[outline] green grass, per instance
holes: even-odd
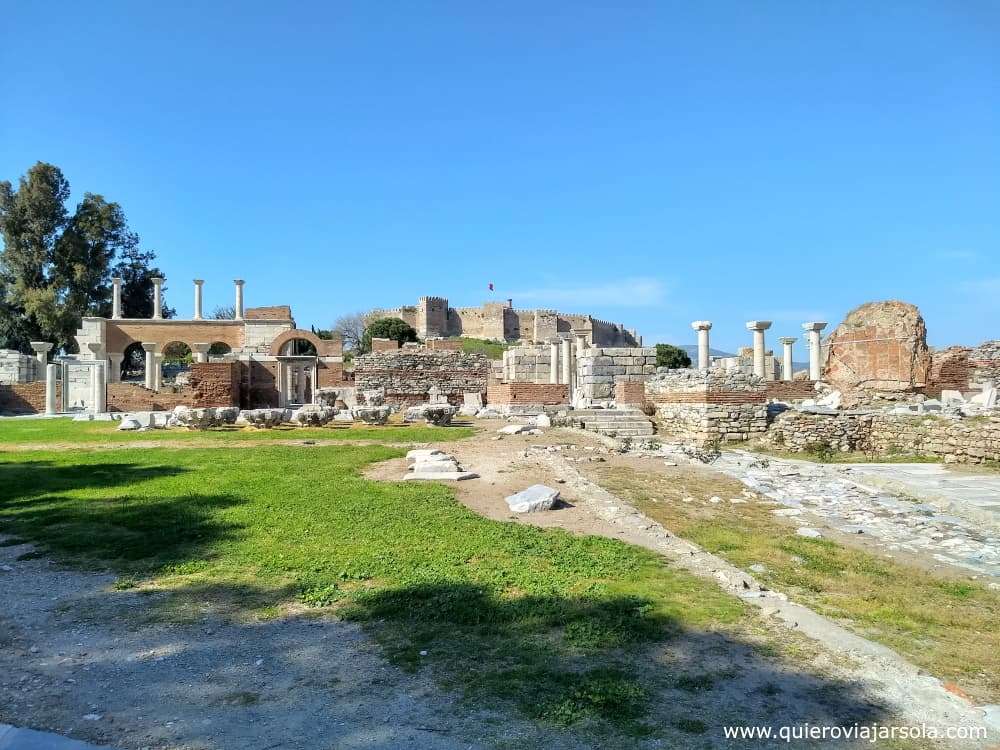
[[[508,344],[503,341],[492,340],[462,337],[462,351],[466,353],[482,353],[492,360],[497,360],[501,359],[504,351],[508,348]]]
[[[471,700],[513,704],[538,721],[560,726],[585,721],[629,735],[643,735],[652,692],[646,646],[692,630],[703,633],[747,618],[745,606],[713,585],[671,568],[652,554],[616,541],[485,519],[456,502],[451,490],[441,484],[368,482],[358,472],[367,464],[401,455],[403,451],[383,446],[306,447],[258,445],[253,448],[123,448],[112,451],[36,451],[0,453],[0,530],[40,544],[43,549],[73,564],[107,566],[121,573],[119,590],[161,592],[148,600],[162,618],[202,619],[205,605],[237,617],[277,615],[290,603],[333,610],[368,627],[393,662],[405,669],[430,669],[436,678]]]
[[[767,572],[755,575],[756,579],[871,639],[882,642],[939,677],[958,682],[961,687],[984,702],[996,702],[1000,697],[1000,596],[977,581],[948,578],[826,539],[809,539],[798,536],[793,525],[781,521],[772,514],[773,505],[704,503],[709,496],[739,497],[743,484],[709,471],[680,467],[664,474],[606,467],[595,469],[603,486],[622,495],[678,536],[687,538],[745,570],[754,564],[764,564]],[[695,502],[683,503],[684,497],[695,497]]]
[[[898,453],[875,454],[855,451],[841,452],[836,450],[826,451],[810,451],[794,452],[780,449],[765,445],[754,444],[751,449],[755,452],[785,459],[805,460],[820,463],[846,464],[857,463],[943,463],[943,457],[934,455]]]
[[[304,428],[284,427],[266,430],[229,427],[202,431],[180,429],[140,431],[117,431],[117,422],[76,422],[69,419],[44,419],[0,420],[0,446],[75,444],[93,444],[100,445],[155,441],[259,441],[309,439],[326,440],[368,440],[393,443],[454,441],[468,437],[474,432],[471,428],[455,427],[442,428],[417,425],[389,425],[382,427],[344,426],[338,425],[319,428]]]

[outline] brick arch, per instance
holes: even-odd
[[[333,342],[321,339],[312,332],[299,329],[292,329],[282,333],[272,340],[269,346],[269,354],[273,356],[279,355],[283,346],[290,341],[297,339],[302,339],[310,342],[314,347],[318,356],[325,356],[328,352],[328,345]]]

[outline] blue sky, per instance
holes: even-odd
[[[690,320],[713,319],[713,346],[729,349],[750,343],[744,320],[774,319],[773,336],[801,334],[800,321],[825,318],[834,326],[852,306],[871,299],[901,298],[921,306],[932,344],[973,343],[1000,335],[1000,3],[946,0],[937,2],[477,3],[15,3],[6,9],[0,35],[4,106],[0,124],[0,179],[15,179],[38,159],[62,166],[77,198],[87,189],[119,202],[168,275],[168,302],[190,315],[192,277],[206,278],[206,307],[231,302],[233,277],[246,278],[248,305],[290,303],[300,325],[328,326],[340,313],[413,302],[420,294],[447,296],[455,306],[489,300],[488,283],[519,307],[552,307],[624,322],[652,341],[695,342]]]

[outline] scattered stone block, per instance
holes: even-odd
[[[558,500],[560,495],[560,491],[541,484],[535,484],[518,493],[507,497],[506,501],[511,511],[517,513],[525,513],[540,512],[550,510]]]
[[[379,425],[387,424],[392,409],[388,406],[380,405],[378,406],[358,406],[353,409],[353,414],[356,419],[366,424]]]

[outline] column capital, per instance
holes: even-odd
[[[117,277],[112,277],[111,280],[114,285],[121,285],[123,282],[123,277],[119,277],[115,276]]]
[[[88,342],[87,347],[94,356],[96,358],[100,358],[101,351],[103,347],[102,343],[96,342]]]
[[[234,279],[234,284],[238,286],[242,286],[245,284],[245,280],[241,279]]]
[[[43,341],[31,341],[30,344],[33,350],[38,354],[45,354],[53,348],[53,344],[49,342]]]
[[[152,279],[151,277],[151,282],[155,285],[162,285],[165,279],[162,277],[153,277]]]
[[[193,279],[193,283],[197,285],[201,285],[205,282],[204,281],[203,279],[199,279],[195,278],[197,279]]]
[[[802,328],[807,331],[821,331],[829,324],[826,322],[818,322],[807,322],[802,324]]]
[[[785,336],[787,337],[780,337],[778,341],[784,345],[792,345],[798,340],[797,337],[791,337]]]
[[[770,328],[772,324],[772,321],[756,320],[746,321],[746,329],[752,331],[764,331]]]
[[[156,342],[142,342],[141,345],[147,353],[155,354],[160,344]]]
[[[190,346],[192,352],[201,353],[207,353],[211,345],[210,343],[191,343]]]
[[[712,327],[712,321],[700,320],[702,321],[693,321],[691,324],[692,329],[697,330],[710,330]]]

